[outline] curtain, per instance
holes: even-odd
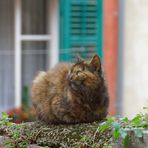
[[[14,107],[14,14],[13,16],[14,8],[14,0],[0,0],[0,112],[2,111],[6,111],[6,110]]]
[[[33,78],[36,76],[37,72],[42,70],[46,70],[47,64],[46,66],[47,61],[46,50],[48,46],[47,42],[43,41],[25,41],[23,42],[22,43],[22,93],[23,103],[27,103],[27,104],[31,102],[30,95],[30,89]],[[33,35],[46,34],[48,30],[47,31],[46,10],[46,0],[23,0],[22,3],[22,33],[25,34]],[[24,93],[29,93],[27,94]]]

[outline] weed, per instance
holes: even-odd
[[[134,131],[135,136],[139,138],[143,136],[143,131],[144,129],[148,129],[148,115],[146,114],[144,114],[140,113],[142,114],[138,114],[131,120],[130,120],[126,117],[118,119],[117,119],[114,117],[108,117],[107,120],[100,125],[99,124],[98,131],[98,132],[102,132],[101,133],[108,129],[113,129],[113,136],[115,140],[118,140],[120,136],[121,138],[122,136],[124,143],[124,147],[127,148],[128,146],[129,138],[128,134],[128,130],[130,130]]]

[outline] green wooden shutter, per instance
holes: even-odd
[[[72,61],[76,56],[76,54],[80,54],[83,58],[93,57],[91,56],[94,55],[94,53],[98,53],[101,58],[102,56],[102,0],[60,0],[60,60],[63,61]]]

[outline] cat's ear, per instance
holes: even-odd
[[[94,55],[92,59],[90,60],[90,64],[94,69],[95,71],[99,71],[101,67],[101,61],[98,55]]]
[[[79,54],[77,54],[76,59],[76,63],[79,63],[83,61],[83,60]]]

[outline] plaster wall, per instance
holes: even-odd
[[[123,73],[124,71],[123,78],[124,76],[123,87],[123,115],[125,115],[131,117],[135,114],[143,110],[143,106],[148,106],[148,57],[148,0],[126,0],[125,4],[124,33],[124,39],[123,62],[124,68]]]

